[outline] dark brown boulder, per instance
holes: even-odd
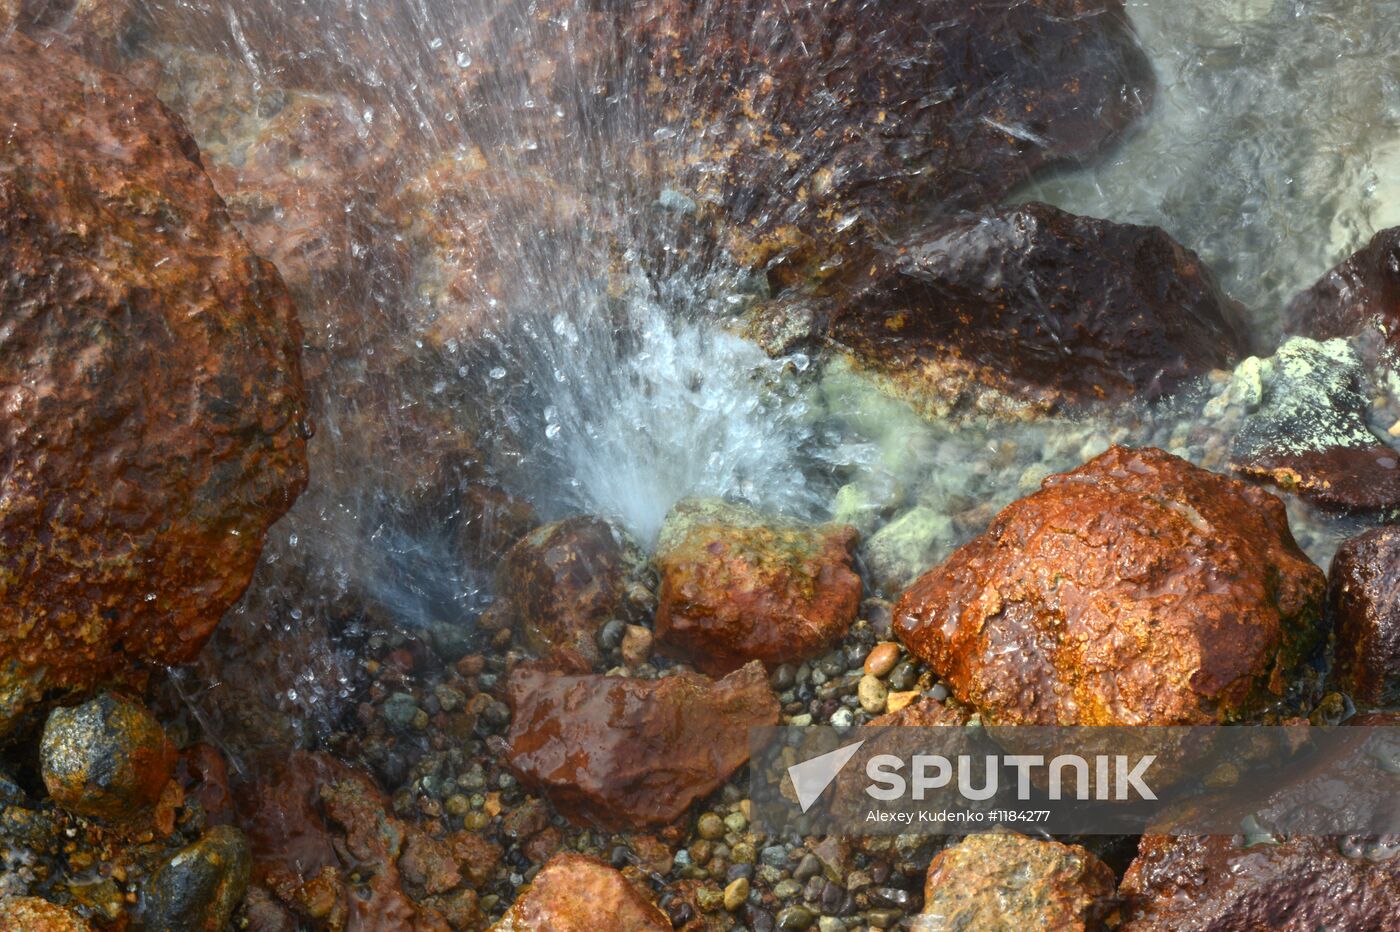
[[[1313,836],[1298,837],[1274,844],[1246,846],[1230,836],[1143,837],[1138,856],[1125,875],[1119,890],[1127,902],[1128,918],[1122,932],[1238,932],[1267,929],[1288,932],[1321,929],[1396,929],[1400,900],[1400,856],[1394,856],[1400,838],[1362,840]]]
[[[1209,724],[1243,719],[1282,697],[1298,664],[1319,644],[1324,576],[1298,548],[1289,531],[1282,501],[1256,488],[1203,470],[1159,450],[1115,447],[1072,472],[1047,478],[1040,491],[1005,508],[987,530],[913,585],[896,607],[895,628],[902,641],[948,682],[954,693],[996,724],[1135,725]]]
[[[1235,320],[1240,307],[1221,292],[1202,260],[1159,229],[1073,215],[1047,205],[1034,203],[970,214],[930,227],[869,262],[835,288],[836,297],[825,303],[829,338],[845,349],[858,369],[872,373],[887,390],[929,415],[987,412],[1046,412],[1132,398],[1153,399],[1214,368],[1229,367],[1241,354],[1243,342]]]
[[[813,526],[761,515],[749,508],[714,500],[687,500],[674,508],[663,527],[656,557],[660,579],[656,620],[657,641],[665,651],[689,661],[704,672],[721,676],[757,658],[771,669],[782,663],[807,659],[832,647],[846,632],[860,610],[861,582],[853,567],[853,551],[859,535],[847,525]]]
[[[522,635],[529,646],[541,656],[560,652],[573,653],[592,666],[602,659],[596,640],[599,629],[611,618],[629,618],[639,613],[645,578],[646,558],[640,549],[622,529],[608,521],[590,516],[579,516],[540,527],[519,540],[508,550],[497,571],[498,613]]]
[[[1286,312],[1291,331],[1322,339],[1351,336],[1368,329],[1375,339],[1382,340],[1393,350],[1400,347],[1400,280],[1400,226],[1379,231],[1364,248],[1338,264],[1310,288],[1295,297]]]
[[[170,664],[190,659],[251,578],[268,526],[287,509],[306,483],[305,420],[296,313],[276,271],[248,250],[201,167],[195,144],[160,102],[58,48],[42,49],[18,34],[0,43],[0,122],[7,128],[0,165],[0,384],[0,552],[0,734],[45,693],[76,691],[144,662]]]
[[[1400,526],[1377,527],[1345,542],[1334,557],[1329,573],[1328,604],[1334,628],[1335,650],[1333,682],[1362,706],[1400,705]]]
[[[506,687],[513,717],[508,736],[508,762],[524,785],[546,796],[566,817],[614,831],[672,824],[693,801],[712,792],[749,758],[748,728],[777,724],[780,710],[761,665],[754,662],[718,681],[689,672],[653,680],[618,677],[564,675],[527,666],[513,671]]]
[[[624,24],[624,42],[645,57],[642,88],[661,118],[674,126],[679,146],[662,157],[679,164],[679,182],[699,203],[716,205],[723,217],[722,237],[741,261],[786,279],[832,271],[851,247],[919,209],[945,212],[993,203],[1043,166],[1094,155],[1149,108],[1153,79],[1119,0],[1002,0],[973,4],[952,0],[866,4],[772,4],[756,0],[642,3]]]
[[[672,922],[618,871],[599,860],[571,852],[555,855],[536,875],[529,888],[492,929],[496,932],[593,932],[604,929],[614,932],[671,932]]]

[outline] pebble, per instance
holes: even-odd
[[[884,677],[893,669],[899,659],[899,646],[895,642],[885,641],[876,645],[865,658],[863,668],[865,673],[875,677]]]
[[[915,690],[900,692],[892,692],[888,694],[886,705],[886,711],[890,713],[898,712],[907,706],[919,696],[919,692]]]
[[[398,728],[406,728],[413,724],[419,709],[413,696],[403,692],[396,692],[386,698],[382,707],[382,713],[385,719]]]
[[[786,847],[779,845],[774,845],[763,848],[760,855],[760,860],[764,864],[778,868],[784,867],[787,863],[789,859],[789,852]]]
[[[629,666],[635,667],[644,664],[650,658],[653,642],[653,634],[651,630],[643,626],[637,625],[628,625],[621,643],[621,652],[624,662]]]
[[[804,881],[822,872],[821,862],[814,854],[808,853],[803,857],[798,866],[793,873],[793,878],[799,881]]]
[[[884,711],[888,695],[887,687],[876,675],[868,674],[861,678],[858,687],[858,698],[862,709],[871,714],[878,714]]]
[[[842,920],[835,917],[825,916],[818,919],[818,926],[819,932],[843,932],[846,928],[845,924]]]
[[[606,653],[619,648],[623,642],[626,634],[627,624],[619,619],[609,619],[598,631],[596,638],[599,648]]]
[[[833,727],[842,729],[851,727],[854,723],[854,714],[850,709],[842,707],[831,715],[830,723]]]
[[[918,680],[918,671],[913,663],[907,660],[894,667],[889,676],[889,685],[892,690],[899,691],[905,691],[911,689]]]
[[[723,894],[723,904],[725,909],[730,912],[735,912],[746,902],[750,887],[749,880],[742,876],[729,883],[726,887]]]
[[[723,837],[725,833],[725,824],[716,813],[708,812],[701,815],[697,823],[697,832],[704,839],[712,841]]]
[[[780,900],[790,900],[797,896],[802,890],[802,885],[791,879],[784,879],[773,885],[773,892],[775,897]]]
[[[793,905],[783,909],[777,916],[777,928],[783,930],[805,930],[809,928],[816,917],[812,911],[801,905]]]
[[[742,833],[748,828],[748,820],[742,812],[734,812],[724,818],[725,825],[729,832]]]

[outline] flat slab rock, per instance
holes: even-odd
[[[613,831],[668,825],[682,816],[691,803],[716,789],[749,758],[748,728],[778,724],[779,708],[762,665],[755,661],[719,680],[687,672],[654,680],[596,675],[566,675],[531,666],[517,668],[507,681],[507,696],[513,712],[505,759],[524,785],[545,796],[566,818]]]
[[[980,210],[921,229],[857,267],[854,274],[826,288],[834,297],[816,300],[827,336],[886,391],[905,400],[927,416],[985,413],[1028,414],[1069,410],[1103,402],[1154,399],[1211,370],[1232,365],[1243,353],[1238,304],[1225,295],[1202,260],[1159,229],[1073,215],[1043,203]]]
[[[1065,725],[1211,724],[1245,718],[1282,696],[1297,665],[1319,644],[1324,575],[1299,549],[1289,531],[1282,501],[1260,489],[1208,472],[1160,450],[1115,447],[1072,472],[1046,478],[1040,491],[1005,508],[988,529],[914,584],[898,601],[894,629],[904,644],[944,678],[957,698],[974,706],[991,723]]]
[[[41,48],[20,34],[0,40],[0,123],[6,127],[0,162],[0,369],[0,724],[2,735],[42,696],[79,690],[145,662],[162,665],[189,660],[249,582],[269,525],[286,511],[306,483],[306,414],[299,360],[301,335],[293,306],[276,271],[253,254],[233,226],[203,169],[193,140],[159,101],[57,47]]]

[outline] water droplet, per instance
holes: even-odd
[[[500,380],[505,378],[507,374],[507,370],[503,367],[497,366],[490,370],[489,377],[494,380]]]

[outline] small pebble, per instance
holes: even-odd
[[[653,634],[651,630],[643,626],[637,625],[628,625],[621,643],[621,652],[624,662],[629,666],[635,667],[646,663],[650,656],[653,642]]]
[[[723,904],[725,909],[730,912],[735,912],[746,902],[749,892],[750,885],[748,879],[742,876],[727,885],[724,891],[723,898]]]
[[[900,711],[918,698],[919,694],[917,690],[900,692],[889,692],[886,703],[886,712],[893,713]]]
[[[895,691],[905,691],[911,689],[917,681],[918,677],[917,669],[913,663],[907,660],[894,667],[889,676],[889,688]]]
[[[858,687],[858,698],[862,709],[873,715],[883,712],[886,706],[888,691],[884,683],[875,675],[867,674],[860,679]]]
[[[876,645],[865,658],[863,668],[866,674],[876,677],[883,677],[891,671],[899,659],[899,645],[893,642],[885,641]]]
[[[781,930],[796,930],[800,932],[809,928],[815,919],[815,915],[812,911],[801,905],[793,905],[783,909],[777,916],[777,928]]]
[[[708,812],[701,815],[697,823],[697,831],[701,838],[713,841],[722,837],[725,833],[725,824],[716,813]]]
[[[740,833],[745,831],[748,826],[748,821],[742,812],[734,812],[724,818],[725,825],[729,832]]]
[[[851,727],[854,722],[854,713],[849,709],[844,707],[839,709],[831,716],[830,723],[833,727],[842,729]]]

